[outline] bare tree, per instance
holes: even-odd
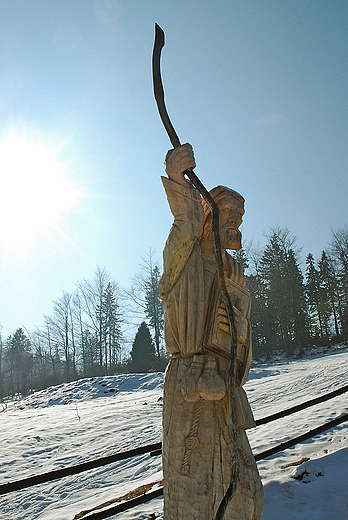
[[[87,281],[79,282],[77,286],[80,320],[80,325],[90,338],[90,333],[94,337],[97,350],[99,367],[107,374],[111,364],[115,364],[118,360],[118,353],[121,347],[122,335],[122,324],[123,320],[119,302],[119,288],[117,283],[111,279],[110,275],[105,268],[96,267],[97,269],[92,282]],[[83,313],[84,319],[81,318]]]
[[[57,299],[54,303],[52,316],[48,319],[50,331],[50,339],[58,349],[63,354],[65,366],[65,380],[69,381],[76,378],[77,374],[76,365],[76,349],[75,334],[72,310],[72,293],[63,292],[62,296]]]
[[[141,271],[133,277],[132,284],[130,291],[125,291],[126,296],[130,302],[134,303],[133,313],[137,318],[142,319],[146,318],[148,324],[152,331],[157,355],[160,359],[163,336],[163,327],[164,323],[162,302],[158,293],[158,287],[160,276],[160,269],[157,261],[154,259],[156,251],[150,248],[146,256],[141,258]]]

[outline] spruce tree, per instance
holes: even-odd
[[[336,229],[331,229],[333,238],[330,247],[331,255],[332,259],[331,266],[336,265],[337,286],[339,287],[339,312],[341,324],[341,333],[344,340],[348,340],[348,227]]]
[[[151,335],[150,331],[146,323],[142,322],[137,331],[132,347],[131,353],[130,368],[131,372],[141,373],[143,372],[147,372],[154,369],[156,360],[156,353],[154,344]]]
[[[15,331],[14,335],[9,336],[5,345],[5,365],[4,370],[7,376],[7,392],[12,394],[19,393],[26,395],[30,388],[30,380],[33,358],[31,347],[31,342],[21,327]]]
[[[247,288],[252,297],[251,314],[252,339],[253,351],[255,357],[260,357],[265,355],[268,359],[270,354],[269,350],[270,344],[265,340],[268,336],[267,332],[268,328],[266,300],[265,288],[265,284],[260,272],[260,262],[262,255],[262,249],[254,248],[249,251],[250,259],[250,273],[247,277]]]
[[[145,313],[146,317],[149,321],[149,324],[153,331],[155,336],[155,343],[157,356],[160,358],[160,345],[163,332],[164,323],[163,306],[158,292],[158,288],[160,276],[160,271],[157,265],[155,265],[149,269],[147,280],[146,278],[144,282],[145,296]]]
[[[340,288],[340,277],[338,277],[335,271],[334,263],[324,250],[322,253],[320,260],[318,264],[319,269],[320,289],[321,299],[326,310],[327,321],[331,315],[334,323],[335,333],[338,337],[340,333],[339,323],[340,321],[342,327],[343,320],[342,311],[342,292]]]
[[[305,298],[303,279],[297,260],[297,251],[293,247],[296,241],[296,237],[290,237],[288,229],[277,229],[272,230],[260,261],[260,267],[259,272],[265,288],[265,305],[267,309],[266,318],[266,336],[265,340],[273,350],[279,349],[285,351],[287,355],[293,354],[295,348],[299,348],[300,354],[306,340],[307,312]]]
[[[278,233],[273,231],[264,250],[260,263],[260,272],[265,288],[265,293],[267,312],[267,332],[266,341],[272,350],[283,350],[290,354],[289,334],[290,330],[288,311],[287,297],[284,285],[286,274],[286,252],[281,246]]]
[[[98,314],[100,317],[104,355],[104,359],[105,373],[108,374],[110,366],[116,365],[118,361],[118,354],[121,348],[122,334],[121,323],[122,325],[123,320],[120,313],[116,295],[117,291],[117,286],[112,284],[110,281],[103,292],[101,302],[100,309],[98,306]]]
[[[313,255],[309,253],[306,258],[307,269],[306,270],[306,293],[309,316],[309,336],[313,338],[319,335],[323,339],[324,333],[322,314],[320,311],[320,273],[316,267]]]
[[[305,294],[305,289],[302,272],[299,267],[294,251],[289,249],[287,257],[287,281],[289,305],[291,317],[291,333],[293,345],[297,348],[300,355],[303,353],[303,348],[308,339],[308,315]]]
[[[158,288],[160,277],[160,269],[154,259],[155,251],[150,248],[145,258],[142,258],[141,271],[133,277],[131,290],[125,292],[128,300],[136,305],[132,308],[131,312],[139,319],[146,319],[154,338],[157,357],[161,359],[161,354],[163,339],[164,318],[163,311],[163,305],[158,293]]]

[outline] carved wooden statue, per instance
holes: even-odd
[[[228,520],[260,520],[263,512],[263,491],[258,472],[245,431],[256,425],[243,386],[249,372],[251,357],[250,318],[250,296],[245,287],[245,279],[240,265],[225,250],[241,248],[241,235],[239,229],[244,212],[244,199],[231,189],[219,186],[210,191],[220,210],[220,234],[227,290],[232,301],[237,337],[237,357],[235,371],[235,386],[231,395],[229,385],[231,339],[230,322],[218,282],[209,208],[197,190],[182,172],[196,167],[192,147],[187,144],[167,153],[165,166],[168,177],[161,177],[174,220],[163,253],[163,275],[160,282],[160,295],[163,301],[165,316],[165,342],[171,357],[165,374],[163,428],[164,514],[165,520],[213,520],[217,518]],[[228,500],[228,493],[231,486],[231,476],[234,491]],[[221,517],[221,505],[224,500],[225,506]]]

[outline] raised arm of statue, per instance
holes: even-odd
[[[165,245],[163,253],[163,263],[164,269],[159,288],[161,297],[164,299],[179,277],[184,267],[196,241],[202,234],[204,219],[204,214],[201,197],[197,189],[193,187],[190,181],[185,178],[183,172],[188,169],[196,167],[192,147],[188,143],[174,150],[170,150],[167,154],[165,162],[165,167],[168,178],[162,176],[162,181],[174,220]]]

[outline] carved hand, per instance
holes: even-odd
[[[165,169],[167,174],[170,179],[184,186],[192,187],[192,184],[184,177],[183,172],[186,170],[193,170],[196,166],[193,149],[190,144],[187,143],[173,150],[169,150],[166,156],[165,161]]]

